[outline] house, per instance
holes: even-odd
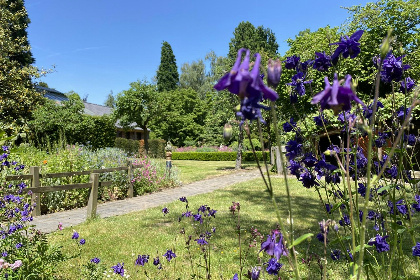
[[[143,128],[137,127],[136,123],[132,123],[129,129],[124,129],[120,124],[118,119],[115,125],[116,129],[117,137],[119,137],[136,140],[140,140],[145,139],[145,134]],[[111,115],[113,110],[112,108],[106,106],[90,103],[84,101],[84,113],[88,115],[95,116]],[[44,93],[44,97],[54,101],[59,104],[64,101],[67,101],[68,99],[66,95],[54,89],[49,88],[36,85],[35,88],[38,91]],[[148,129],[147,138],[151,129]]]

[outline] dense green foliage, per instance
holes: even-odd
[[[118,137],[116,138],[115,139],[115,147],[120,149],[131,155],[138,155],[139,151],[139,141],[137,140],[129,139]]]
[[[172,152],[172,160],[189,160],[210,161],[235,161],[237,156],[237,152]],[[242,152],[242,161],[255,161],[254,153],[250,152]],[[260,161],[263,159],[261,150],[256,152],[256,153]]]
[[[154,158],[165,158],[165,151],[166,141],[162,139],[150,139],[149,142],[149,151],[148,156]]]
[[[237,53],[240,48],[247,48],[253,53],[264,51],[270,57],[275,57],[277,53],[278,47],[276,40],[275,34],[268,28],[264,28],[263,26],[259,26],[256,28],[252,23],[248,22],[241,22],[235,29],[233,33],[234,36],[229,44],[229,49],[228,58],[232,61],[236,60]]]
[[[74,93],[69,96],[69,101],[63,101],[61,105],[57,104],[50,100],[45,100],[43,105],[40,105],[33,113],[33,119],[29,123],[30,131],[28,134],[29,139],[38,146],[42,147],[46,147],[51,143],[55,143],[60,141],[64,141],[68,144],[81,144],[90,146],[94,149],[113,146],[116,134],[115,127],[115,120],[110,116],[95,116],[85,115],[83,111],[84,107],[83,103],[78,95]]]
[[[205,108],[205,103],[197,97],[197,93],[191,88],[185,89],[176,89],[172,91],[161,94],[159,100],[159,107],[151,128],[154,132],[157,138],[169,140],[176,146],[183,146],[186,140],[190,139],[196,141],[200,139],[206,113]]]
[[[41,99],[41,94],[34,90],[31,78],[39,75],[37,69],[31,66],[34,61],[31,53],[26,30],[30,21],[23,0],[0,0],[0,36],[1,40],[0,55],[0,126],[4,128],[8,134],[21,131],[23,126],[30,117],[33,110],[37,104]]]
[[[160,92],[174,90],[178,86],[179,80],[179,76],[176,63],[176,59],[171,46],[168,42],[164,41],[162,44],[161,53],[161,61],[156,75],[158,91]]]
[[[151,121],[157,117],[157,113],[160,106],[158,102],[158,93],[155,86],[144,82],[138,81],[130,84],[130,89],[122,91],[117,95],[114,113],[115,118],[118,119],[121,125],[126,128],[135,127],[137,126],[143,129],[145,136],[145,144],[146,152],[148,149],[148,129]]]

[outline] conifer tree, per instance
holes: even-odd
[[[170,91],[176,89],[178,85],[179,81],[179,76],[175,56],[173,53],[171,45],[167,42],[165,40],[162,44],[161,53],[161,62],[158,69],[156,79],[157,77],[157,86],[159,92],[166,91]]]
[[[36,68],[30,65],[34,62],[27,37],[26,29],[30,21],[23,0],[0,0],[0,33],[1,37],[0,60],[0,125],[8,134],[18,132],[22,126],[26,123],[36,105],[40,101],[41,95],[34,90],[31,78],[38,75]]]

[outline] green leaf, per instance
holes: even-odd
[[[307,239],[313,236],[315,234],[310,233],[306,233],[308,234],[305,234],[294,240],[292,244],[287,248],[290,249],[295,246],[296,246]]]

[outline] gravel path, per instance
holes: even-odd
[[[182,196],[190,197],[195,195],[207,193],[238,183],[250,180],[260,176],[259,170],[242,170],[229,174],[191,183],[177,188],[162,190],[164,191],[136,197],[123,200],[108,202],[102,204],[98,204],[97,213],[100,218],[104,218],[126,214],[132,212],[139,211],[169,203],[178,199]],[[60,222],[66,227],[77,225],[82,223],[86,220],[87,212],[87,207],[44,215],[38,217],[34,217],[33,223],[41,232],[48,233],[56,230]]]

